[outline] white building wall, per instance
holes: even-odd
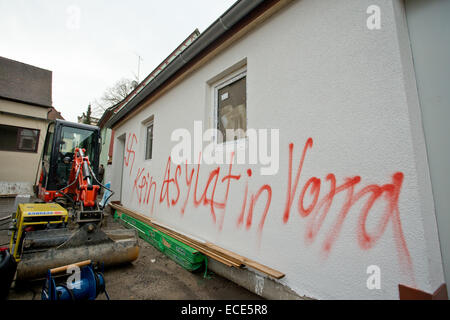
[[[125,206],[149,216],[184,233],[209,241],[285,273],[281,282],[302,296],[323,299],[347,298],[354,299],[398,299],[398,283],[432,293],[444,282],[437,235],[435,229],[433,201],[429,179],[423,179],[420,170],[428,170],[424,143],[415,139],[423,139],[416,92],[410,85],[414,78],[410,56],[404,43],[398,40],[408,38],[402,7],[399,1],[377,0],[317,1],[295,1],[242,39],[218,55],[148,107],[116,129],[113,162],[113,185]],[[193,132],[193,122],[200,120],[209,125],[212,105],[210,80],[243,60],[247,63],[247,112],[249,128],[280,128],[280,169],[275,176],[261,176],[258,165],[233,165],[232,174],[241,175],[240,180],[231,182],[229,196],[225,210],[215,207],[215,222],[209,205],[195,205],[193,200],[197,165],[188,166],[189,173],[194,168],[194,176],[185,211],[181,212],[188,193],[184,165],[177,179],[180,190],[179,198],[173,204],[160,201],[167,161],[174,143],[169,139],[174,129],[185,128]],[[307,217],[300,216],[297,206],[301,191],[308,180],[314,176],[321,180],[319,203],[330,193],[330,181],[325,178],[334,173],[337,189],[350,178],[360,177],[351,194],[347,188],[333,197],[327,216],[314,211]],[[310,137],[314,144],[307,151],[288,219],[283,220],[288,190],[289,144],[293,142],[292,179],[294,183],[303,149]],[[263,229],[259,228],[267,194],[262,192],[254,211],[252,224],[246,228],[249,198],[267,183],[273,193]],[[152,160],[144,160],[145,134],[143,122],[154,115],[154,146]],[[367,30],[367,7],[374,4],[381,7],[382,30]],[[378,265],[381,271],[381,289],[369,290],[366,285],[369,276],[366,272],[369,265]],[[216,166],[203,165],[199,169],[197,200],[203,193],[209,174]],[[228,165],[222,165],[215,201],[223,201],[227,183],[219,181],[228,173]],[[247,182],[249,192],[244,224],[238,225]],[[370,208],[365,224],[363,213],[372,194],[369,190],[381,192]],[[152,211],[153,188],[148,198],[149,180],[156,183],[156,195]],[[170,183],[170,199],[176,200],[178,191],[174,183]],[[124,156],[123,179],[120,187],[121,162]],[[171,165],[170,178],[175,178],[176,165]],[[371,235],[372,242],[364,241],[364,231]],[[313,200],[308,194],[305,198],[305,208]],[[125,135],[126,139],[124,149],[118,140]],[[380,227],[383,216],[387,217],[386,224]],[[348,211],[342,210],[352,198]],[[250,178],[246,172],[249,167],[253,173]],[[391,208],[390,215],[386,216],[386,208]],[[206,194],[211,195],[212,185]]]
[[[422,1],[407,0],[407,8],[408,28],[410,37],[421,107],[423,123],[430,166],[430,170],[438,224],[441,248],[444,262],[447,284],[450,280],[450,237],[448,230],[450,223],[450,217],[449,213],[450,201],[449,193],[450,187],[450,144],[448,140],[450,133],[448,122],[450,118],[450,92],[447,87],[450,80],[450,65],[447,60],[450,55],[450,44],[447,40],[450,32],[450,21],[447,17],[450,13],[450,1],[442,0],[428,1],[425,6]]]

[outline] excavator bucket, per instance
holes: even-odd
[[[102,230],[97,226],[93,224],[87,224],[75,231],[71,231],[67,228],[55,229],[47,229],[30,232],[25,235],[23,239],[21,257],[17,267],[17,280],[27,280],[40,279],[45,277],[48,269],[71,264],[85,260],[102,263],[106,266],[115,265],[133,261],[137,259],[139,254],[138,237],[135,230],[126,229],[108,230]]]

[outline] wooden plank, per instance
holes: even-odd
[[[261,264],[255,261],[249,259],[245,259],[244,262],[244,264],[255,269],[268,275],[276,279],[280,279],[284,277],[286,275],[285,274],[281,272]]]
[[[191,241],[185,237],[179,235],[179,234],[171,232],[169,230],[162,228],[161,229],[156,226],[153,226],[156,228],[160,231],[190,246],[208,256],[214,259],[224,263],[229,266],[238,267],[242,265],[241,263],[237,263],[229,259],[227,258],[229,257],[222,256],[213,252],[206,247],[202,245],[200,245],[194,241]]]
[[[151,219],[128,209],[119,205],[115,204],[110,204],[111,207],[130,216],[148,224],[158,230],[190,246],[204,254],[229,266],[238,267],[242,264],[237,263],[208,250],[206,248],[195,241],[166,228],[154,223]]]
[[[274,278],[279,279],[284,277],[285,275],[282,273],[276,270],[252,260],[225,249],[217,246],[211,243],[207,243],[208,246],[211,247],[225,255],[228,255],[233,258],[242,261],[243,264],[251,267],[257,270],[267,274]]]
[[[219,253],[230,256],[232,259],[238,261],[242,263],[243,262],[245,258],[235,253],[220,247],[209,242],[207,242],[206,245],[210,248]]]
[[[245,265],[268,275],[276,279],[281,279],[286,275],[279,271],[247,258],[209,242],[202,243],[178,232],[161,225],[152,219],[117,204],[110,204],[111,207],[136,219],[148,224],[158,230],[172,237],[177,240],[182,242],[201,252],[209,257],[214,259],[231,267],[240,267]]]
[[[159,227],[161,231],[170,235],[175,235],[181,239],[177,240],[184,242],[188,242],[193,245],[195,245],[205,251],[212,253],[216,256],[221,256],[225,257],[226,260],[231,261],[234,266],[239,267],[243,265],[242,261],[234,258],[228,255],[223,255],[222,253],[211,248],[204,243],[199,242],[196,240],[188,237],[175,231],[164,227],[155,222],[152,224]]]
[[[72,264],[50,269],[50,273],[52,274],[64,272],[70,267],[74,267],[75,266],[79,268],[87,265],[91,264],[91,260],[86,260],[76,263]]]
[[[202,253],[206,255],[227,265],[227,266],[234,267],[238,267],[241,265],[235,263],[224,257],[218,255],[213,252],[209,251],[206,249],[195,244],[185,240],[179,237],[175,234],[167,234],[170,236],[188,245]]]
[[[164,228],[160,228],[154,225],[155,228],[164,233],[190,246],[208,256],[214,259],[219,260],[223,263],[225,261],[228,266],[238,267],[242,266],[242,263],[234,261],[227,256],[225,256],[218,254],[202,244],[200,244],[197,242],[177,233],[172,232],[169,230]]]
[[[186,244],[203,253],[204,254],[229,266],[239,267],[243,263],[238,263],[231,261],[225,257],[219,255],[209,250],[202,244],[192,239],[186,237],[162,226],[156,223],[149,218],[123,207],[115,204],[112,205],[112,207],[117,210],[129,215],[134,218],[146,223],[158,230]]]

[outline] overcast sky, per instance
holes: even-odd
[[[236,1],[234,0],[126,0],[78,0],[0,0],[0,56],[26,63],[53,71],[53,104],[67,120],[76,121],[76,117],[86,110],[88,103],[100,98],[105,90],[121,78],[133,78],[138,72],[138,55],[142,56],[140,81],[149,73],[197,27],[201,33]]]

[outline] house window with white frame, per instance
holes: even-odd
[[[145,156],[145,160],[147,160],[152,159],[153,139],[153,121],[150,122],[146,124],[146,143]]]
[[[231,77],[215,87],[215,125],[217,130],[223,134],[217,137],[217,143],[227,142],[242,139],[246,137],[247,124],[246,87],[246,72],[241,73]]]

